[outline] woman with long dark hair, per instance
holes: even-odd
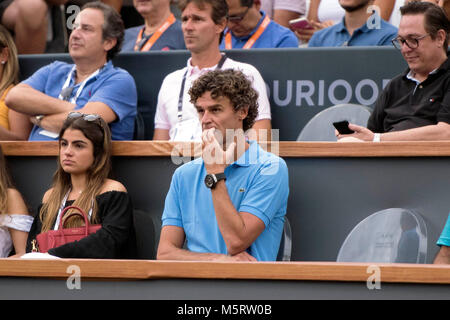
[[[119,182],[109,178],[111,170],[111,135],[109,127],[100,116],[93,114],[84,114],[77,112],[71,112],[64,123],[59,135],[59,146],[58,167],[54,175],[52,188],[44,194],[42,203],[29,234],[27,252],[32,250],[36,236],[40,233],[58,228],[63,209],[68,206],[77,206],[87,213],[92,224],[101,224],[101,228],[97,232],[77,241],[60,246],[49,250],[49,254],[60,257],[67,258],[132,258],[134,254],[135,241],[132,214],[133,209],[130,198],[124,186]],[[74,221],[68,221],[68,227],[81,226],[84,222],[80,217]]]

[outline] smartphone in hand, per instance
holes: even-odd
[[[334,121],[333,125],[340,134],[350,134],[354,133],[354,131],[348,128],[349,123],[347,120],[343,120],[345,121],[335,122]]]
[[[289,21],[289,25],[291,29],[295,31],[296,30],[309,29],[313,29],[313,27],[305,17],[301,17],[303,18],[294,19]]]

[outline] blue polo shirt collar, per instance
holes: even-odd
[[[101,69],[99,73],[94,76],[90,81],[95,80],[93,79],[97,80],[101,73],[107,70],[109,70],[113,68],[112,61],[110,60],[105,63],[105,64]],[[71,79],[70,83],[73,84],[75,83],[76,79],[76,65],[74,65],[74,67],[71,71]],[[75,87],[79,85],[80,84],[76,84]]]
[[[255,141],[248,141],[248,142],[250,146],[249,147],[242,156],[230,165],[235,166],[247,167],[249,166],[259,159],[259,146],[257,142]]]
[[[335,29],[336,33],[341,33],[345,31],[347,33],[349,33],[345,25],[345,15]],[[354,35],[357,32],[361,32],[365,33],[370,31],[370,30],[367,25],[367,20],[362,26],[354,31]],[[375,12],[372,16],[378,16],[379,15]],[[374,18],[377,19],[376,17]],[[379,19],[381,19],[380,17]]]

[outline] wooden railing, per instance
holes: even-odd
[[[431,142],[423,141],[415,141],[411,142],[382,142],[378,143],[366,142],[337,143],[335,142],[289,142],[261,143],[262,147],[271,151],[283,157],[406,157],[410,156],[419,157],[429,157],[450,156],[450,141],[435,141]],[[166,156],[177,155],[184,152],[194,156],[198,156],[201,149],[200,143],[178,143],[163,141],[113,141],[113,156]],[[58,148],[57,142],[0,142],[2,146],[4,154],[10,156],[57,156]]]
[[[312,262],[238,262],[233,263],[223,262],[189,262],[145,260],[101,260],[79,259],[44,260],[10,259],[0,259],[0,277],[36,277],[59,278],[68,276],[67,268],[72,265],[80,267],[82,279],[102,279],[121,280],[144,279],[177,278],[206,279],[249,279],[272,280],[286,280],[337,281],[366,282],[372,272],[370,267],[375,266],[379,268],[382,282],[397,283],[413,283],[450,284],[450,265],[408,264],[380,264],[358,263]]]

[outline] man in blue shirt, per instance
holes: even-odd
[[[124,28],[121,18],[113,8],[100,2],[92,2],[85,5],[75,20],[75,27],[71,34],[69,42],[69,52],[75,64],[56,62],[42,68],[29,78],[12,89],[5,100],[9,107],[19,112],[30,115],[34,126],[28,140],[56,140],[60,129],[69,112],[76,110],[83,113],[94,113],[99,115],[110,125],[113,139],[118,140],[129,140],[133,139],[134,121],[136,115],[137,93],[134,80],[125,70],[114,68],[110,60],[119,52],[123,39]]]
[[[158,249],[157,258],[167,260],[193,260],[272,261],[276,259],[284,224],[289,189],[287,168],[285,162],[275,155],[265,151],[254,141],[246,142],[244,131],[251,128],[257,113],[257,93],[250,82],[241,71],[231,69],[219,70],[207,72],[196,80],[189,91],[191,99],[197,110],[202,127],[202,156],[178,168],[175,172],[166,198],[162,221],[162,230]],[[182,248],[186,239],[186,249]]]
[[[391,40],[397,35],[397,28],[383,20],[372,6],[374,0],[339,0],[340,5],[345,9],[345,15],[342,21],[332,26],[321,30],[314,33],[309,42],[308,47],[328,47],[351,46],[379,46],[392,45]]]
[[[226,0],[229,11],[227,30],[225,30],[225,36],[220,45],[220,49],[240,49],[263,48],[271,48],[298,47],[298,40],[295,34],[290,30],[280,25],[268,17],[265,12],[260,11],[261,4],[260,0]]]

